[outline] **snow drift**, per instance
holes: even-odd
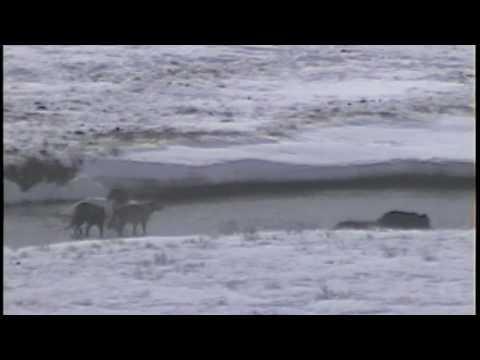
[[[199,236],[86,241],[20,249],[15,251],[6,249],[4,256],[4,314],[344,314],[474,314],[474,231],[389,231],[379,232],[357,231],[308,231],[303,232],[273,232],[214,237]]]

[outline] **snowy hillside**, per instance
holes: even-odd
[[[5,46],[4,136],[6,163],[14,163],[27,156],[58,157],[68,162],[69,158],[87,154],[106,155],[121,153],[127,149],[150,148],[156,149],[171,145],[227,147],[234,144],[252,144],[282,142],[302,132],[315,130],[325,147],[343,139],[335,134],[335,127],[349,125],[373,126],[371,139],[365,138],[364,143],[379,141],[378,147],[393,139],[388,135],[374,135],[382,127],[434,129],[446,118],[456,126],[472,126],[474,83],[474,50],[472,46],[447,45],[401,46],[360,46],[321,45],[313,46]],[[322,137],[321,129],[328,131]]]

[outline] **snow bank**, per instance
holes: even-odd
[[[474,247],[475,235],[473,231],[377,232],[353,231],[310,231],[305,232],[248,233],[223,237],[206,237],[196,236],[160,238],[156,237],[97,241],[86,241],[12,250],[8,249],[4,252],[4,314],[474,314]]]
[[[86,160],[77,178],[65,186],[50,184],[41,184],[22,194],[12,182],[4,181],[6,203],[42,200],[77,199],[88,196],[105,196],[109,188],[116,186],[135,187],[144,186],[146,181],[155,186],[188,186],[259,182],[264,183],[336,180],[353,180],[361,178],[376,179],[389,176],[405,177],[428,176],[439,179],[451,177],[474,179],[475,145],[474,122],[465,118],[443,118],[432,124],[409,126],[346,126],[320,129],[298,133],[294,137],[277,142],[242,145],[199,147],[173,145],[151,150],[128,150],[116,157],[91,158]]]
[[[474,126],[472,120],[458,119],[441,120],[437,124],[424,127],[412,127],[344,126],[299,133],[292,139],[274,143],[201,148],[181,146],[172,146],[157,150],[131,151],[117,158],[87,164],[86,172],[91,176],[114,176],[120,178],[130,177],[163,179],[172,180],[196,180],[212,183],[252,181],[276,181],[339,179],[372,176],[411,174],[428,175],[474,176],[475,143]]]
[[[446,160],[471,161],[475,160],[475,128],[473,119],[455,118],[431,126],[384,126],[362,125],[315,129],[298,133],[291,138],[272,143],[199,148],[184,146],[172,146],[151,150],[128,151],[120,157],[136,161],[196,165],[205,165],[235,160],[250,159],[308,165],[344,165],[388,161],[396,159],[408,159],[429,160],[433,158]]]

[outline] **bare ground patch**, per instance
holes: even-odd
[[[249,140],[251,141],[251,136],[240,131],[220,130],[181,130],[170,127],[165,127],[160,129],[132,130],[128,130],[118,127],[106,132],[95,134],[94,138],[100,141],[105,139],[109,139],[118,141],[118,147],[121,147],[123,142],[128,148],[135,144],[149,145],[158,145],[175,143],[176,144],[201,145],[207,145],[212,142],[218,143],[219,142],[232,143],[243,142]]]
[[[76,176],[81,165],[82,161],[78,160],[73,161],[71,165],[63,164],[59,159],[41,159],[30,157],[20,164],[12,164],[4,166],[4,177],[7,179],[12,181],[18,185],[22,191],[27,191],[35,185],[42,182],[53,183],[61,185],[65,184]]]

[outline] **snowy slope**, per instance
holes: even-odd
[[[343,231],[339,232],[310,231],[308,232],[251,233],[214,238],[201,236],[87,241],[5,251],[4,260],[4,313],[9,314],[474,314],[474,248],[475,234],[471,231],[383,232]]]
[[[4,56],[5,80],[4,139],[6,160],[8,164],[29,155],[38,155],[41,149],[46,151],[45,156],[65,158],[81,153],[107,155],[122,149],[144,147],[156,148],[169,145],[203,146],[213,144],[237,144],[282,141],[299,131],[343,125],[418,126],[449,116],[472,119],[474,98],[474,47],[469,45],[379,46],[363,45],[357,46],[322,45],[318,46],[6,46]]]

